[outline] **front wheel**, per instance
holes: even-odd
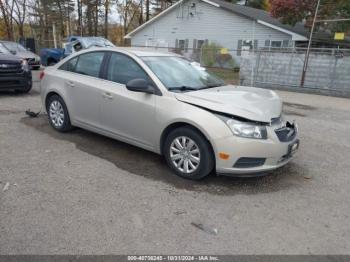
[[[50,96],[47,102],[47,111],[49,122],[54,129],[61,132],[66,132],[71,130],[72,128],[70,121],[70,119],[67,108],[65,103],[61,97],[57,95],[54,95]]]
[[[168,135],[165,142],[163,151],[168,165],[177,175],[187,179],[198,180],[203,178],[208,175],[213,170],[214,164],[214,157],[209,143],[201,133],[190,127],[182,127],[174,130]]]

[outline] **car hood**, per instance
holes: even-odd
[[[35,58],[36,56],[35,54],[29,51],[17,51],[16,54],[16,56],[18,56],[24,59]]]
[[[269,123],[272,118],[276,118],[280,116],[282,111],[282,102],[278,95],[273,91],[259,88],[229,85],[220,87],[182,93],[175,93],[175,97],[180,101],[211,110],[217,112],[225,113],[230,115],[244,118],[248,120]]]
[[[19,63],[21,62],[21,58],[17,57],[18,56],[4,54],[0,54],[0,64],[5,63]]]

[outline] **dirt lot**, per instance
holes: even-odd
[[[80,129],[68,134],[59,134],[49,127],[45,115],[32,119],[25,116],[24,109],[40,109],[39,88],[37,82],[34,89],[27,95],[0,93],[0,254],[9,254],[204,254],[350,254],[350,100],[344,99],[295,93],[279,92],[285,102],[285,113],[289,118],[297,120],[300,126],[301,148],[294,161],[287,166],[264,177],[248,179],[212,176],[202,182],[192,182],[181,179],[171,174],[160,156]],[[209,231],[204,231],[192,226],[192,222],[203,224]],[[213,234],[215,228],[218,234]]]

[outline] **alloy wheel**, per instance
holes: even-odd
[[[50,105],[49,110],[50,119],[53,125],[57,128],[59,128],[63,126],[64,120],[64,110],[62,105],[59,101],[55,100],[53,101],[52,101]]]
[[[170,148],[170,157],[173,164],[178,170],[186,174],[190,174],[196,171],[200,164],[200,150],[198,146],[195,141],[190,138],[185,136],[177,137],[172,141]]]

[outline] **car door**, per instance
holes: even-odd
[[[116,52],[111,52],[105,71],[105,76],[106,80],[100,89],[103,89],[101,108],[101,115],[100,119],[102,128],[116,135],[121,139],[145,148],[154,149],[154,131],[156,118],[155,113],[155,96],[157,95],[129,91],[126,87],[126,83],[132,79],[143,78],[151,83],[149,76],[133,58],[124,54]]]
[[[69,69],[64,77],[65,81],[64,83],[67,90],[68,109],[73,123],[76,123],[90,127],[97,127],[99,124],[99,119],[100,107],[99,109],[101,91],[100,90],[101,83],[100,74],[105,52],[97,51],[82,54],[72,59],[67,62],[66,68]]]

